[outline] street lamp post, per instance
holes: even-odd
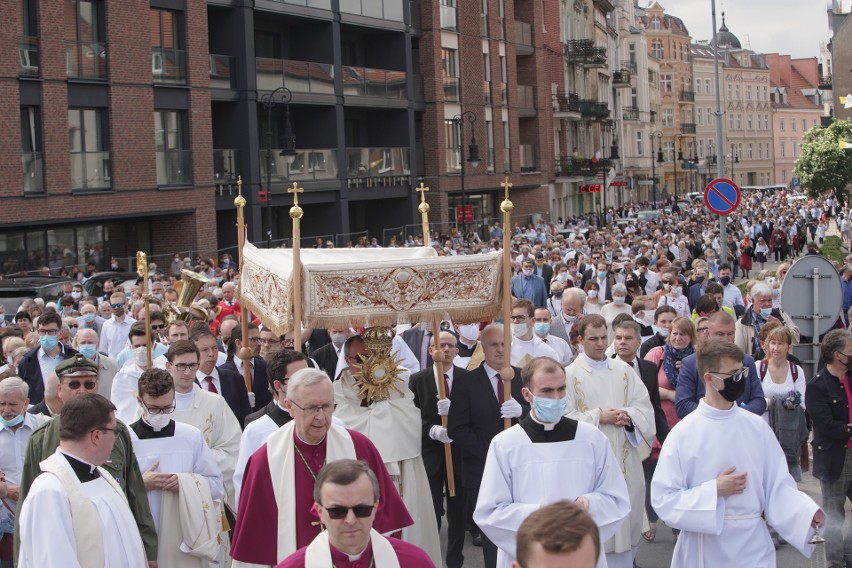
[[[289,167],[296,159],[295,138],[290,120],[290,102],[292,98],[292,92],[285,87],[280,87],[261,97],[261,102],[266,110],[267,114],[266,149],[266,179],[267,201],[266,211],[267,221],[267,247],[272,248],[273,235],[271,198],[272,200],[271,180],[272,158],[272,112],[275,105],[281,103],[285,105],[284,143],[281,155],[285,157],[289,172]],[[283,96],[279,99],[275,99],[279,91]]]
[[[651,133],[652,153],[652,194],[653,194],[652,209],[657,209],[657,181],[655,169],[656,169],[656,163],[662,164],[664,161],[661,144],[663,133],[658,130]],[[656,156],[655,155],[655,146],[654,142],[655,138],[658,142]]]
[[[678,177],[677,166],[678,162],[683,161],[682,144],[682,140],[683,136],[679,134],[675,136],[677,144],[677,154],[674,166],[674,201],[676,204],[678,197]]]
[[[459,148],[459,157],[461,188],[462,233],[464,239],[466,235],[466,214],[465,165],[463,137],[463,128],[465,116],[467,117],[471,125],[471,137],[467,161],[472,168],[477,168],[480,162],[478,145],[475,138],[475,130],[476,114],[471,111],[465,111],[460,114],[453,117],[453,121],[459,129],[459,135],[460,139]]]

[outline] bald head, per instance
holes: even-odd
[[[82,345],[89,344],[98,345],[99,338],[96,332],[92,329],[86,328],[82,328],[77,332],[76,339],[77,345]]]
[[[234,329],[240,325],[239,321],[229,319],[222,322],[220,326],[220,336],[223,341],[228,341],[230,338]]]

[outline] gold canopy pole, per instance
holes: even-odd
[[[146,355],[147,369],[152,368],[152,342],[151,333],[150,310],[150,293],[148,283],[148,266],[146,253],[139,251],[137,253],[137,270],[144,284],[142,284],[145,316],[146,340]]]
[[[294,348],[297,352],[302,350],[302,342],[301,337],[302,327],[301,267],[300,258],[300,221],[303,215],[303,211],[298,202],[298,194],[304,191],[301,187],[300,189],[297,182],[293,182],[292,188],[287,189],[288,193],[292,193],[294,198],[294,205],[289,209],[289,214],[292,219],[293,225],[292,232],[293,244],[292,248],[293,258],[293,292],[294,324],[293,328],[294,332]]]
[[[248,346],[249,342],[248,337],[248,311],[245,303],[240,297],[241,312],[241,327],[242,347],[237,355],[243,362],[243,372],[245,385],[248,392],[252,392],[253,388],[250,362],[252,358],[252,349]],[[238,195],[234,202],[237,212],[238,244],[240,263],[240,282],[238,292],[240,296],[243,289],[242,280],[244,274],[245,262],[243,253],[246,237],[246,229],[244,215],[244,208],[246,204],[246,199],[242,196],[241,191],[242,184],[241,176],[238,176],[237,185],[238,191]]]
[[[444,355],[440,347],[440,321],[436,318],[433,322],[433,338],[434,344],[433,359],[436,369],[436,380],[440,399],[446,399],[447,395],[443,378],[444,374]],[[423,239],[423,246],[430,247],[428,214],[431,208],[425,200],[425,192],[429,191],[422,181],[416,191],[421,193],[421,201],[417,209],[421,212]],[[450,497],[455,497],[454,471],[450,444],[444,444],[448,489]],[[441,416],[441,423],[443,428],[447,428],[447,416]]]
[[[500,184],[505,190],[505,198],[499,207],[503,213],[503,303],[504,337],[504,365],[500,372],[503,384],[504,402],[511,399],[511,381],[514,375],[511,365],[511,315],[512,311],[511,288],[511,231],[510,227],[513,205],[509,198],[509,189],[513,184],[509,182],[509,178],[505,177],[504,181]],[[511,419],[507,418],[504,421],[504,429],[511,428]]]

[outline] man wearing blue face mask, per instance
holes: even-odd
[[[35,404],[40,403],[44,396],[44,384],[47,376],[53,371],[60,362],[76,355],[77,351],[69,347],[65,347],[57,338],[62,322],[61,316],[54,312],[48,312],[38,318],[37,332],[39,337],[39,346],[25,354],[18,367],[18,375],[28,384],[30,391],[30,403]]]
[[[474,518],[479,527],[499,548],[497,566],[508,567],[515,558],[516,535],[518,529],[527,516],[547,504],[566,499],[573,502],[589,513],[599,528],[601,541],[606,541],[614,535],[630,512],[630,500],[620,466],[605,435],[593,426],[564,416],[568,404],[565,370],[554,360],[545,356],[531,360],[522,370],[523,396],[531,405],[531,412],[516,425],[494,437],[489,447]],[[597,560],[599,566],[606,565],[602,553]]]
[[[800,337],[800,331],[787,314],[778,309],[772,309],[773,300],[771,287],[762,281],[753,286],[751,291],[752,303],[743,316],[736,322],[735,331],[735,343],[747,355],[751,355],[756,359],[764,359],[764,353],[759,341],[760,330],[771,317],[778,320],[792,332],[794,340],[793,345],[798,344]]]

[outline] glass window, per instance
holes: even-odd
[[[44,192],[43,164],[42,145],[40,130],[40,109],[36,107],[22,107],[20,113],[20,124],[23,176],[23,188],[25,194]]]
[[[643,134],[641,130],[636,132],[636,146],[637,156],[644,156]]]
[[[457,173],[461,171],[460,158],[460,125],[453,120],[446,119],[444,122],[445,126],[445,136],[447,145],[446,150],[446,171],[449,173]]]
[[[786,158],[786,143],[785,141],[781,141],[780,146],[781,158]]]
[[[780,131],[785,131],[785,125],[786,127],[785,119],[783,118],[781,118],[779,123],[779,127]]]
[[[27,255],[27,249],[25,245],[25,237],[23,232],[18,233],[10,233],[0,234],[0,271],[5,275],[13,274],[26,269]]]
[[[106,111],[101,109],[69,109],[68,114],[69,144],[71,155],[71,173],[72,189],[98,189],[110,187],[110,166],[109,145],[107,141],[108,132]]]
[[[503,145],[504,167],[505,172],[511,172],[511,151],[509,123],[505,119],[502,123],[503,131]]]
[[[154,111],[155,125],[155,141],[157,156],[157,167],[158,185],[191,185],[191,155],[188,142],[188,121],[186,111]]]
[[[66,49],[66,64],[68,77],[91,79],[107,79],[106,59],[107,58],[105,30],[104,3],[99,0],[65,0],[65,21],[64,30]]]
[[[662,109],[663,123],[663,127],[674,127],[674,113],[673,109],[669,108]]]
[[[795,119],[791,119],[790,123],[792,132],[796,132],[797,130],[797,123]]]
[[[184,48],[183,13],[174,11],[158,9],[150,9],[150,34],[152,45],[152,73],[154,82],[163,83],[186,83],[186,53]]]
[[[38,231],[31,231],[26,233],[27,267],[30,269],[37,268],[47,265],[47,260],[45,238],[45,233],[42,229]]]
[[[74,241],[74,228],[60,228],[47,230],[48,264],[51,268],[59,268],[65,266],[71,266],[76,263],[76,247]]]
[[[660,30],[661,26],[660,19],[658,16],[654,16],[651,23],[652,24],[651,26],[653,30]]]
[[[651,46],[652,56],[658,59],[663,59],[663,46],[661,40],[653,40]]]
[[[671,93],[673,90],[673,80],[671,74],[661,74],[661,91],[664,92]]]
[[[673,162],[675,159],[675,141],[665,141],[663,144],[664,160],[667,162]]]
[[[98,266],[102,266],[104,245],[103,238],[103,227],[98,225],[91,226],[83,226],[75,228],[76,234],[77,258],[76,262],[80,264],[93,262]]]

